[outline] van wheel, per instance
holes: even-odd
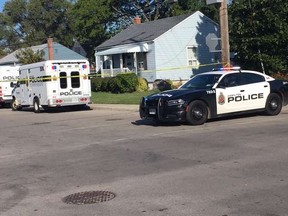
[[[282,101],[281,97],[277,94],[275,93],[271,93],[268,97],[266,103],[265,111],[267,115],[272,115],[270,116],[277,115],[281,112],[282,108]]]
[[[40,113],[40,108],[39,99],[37,98],[35,98],[33,102],[33,106],[35,114],[36,113]]]
[[[14,97],[10,105],[12,110],[13,111],[22,110],[22,107],[17,105],[16,99]]]
[[[186,118],[189,124],[194,125],[201,125],[205,123],[207,121],[208,117],[208,110],[206,105],[203,101],[197,100],[193,101],[189,104],[189,106],[188,111],[186,115]]]

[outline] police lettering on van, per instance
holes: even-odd
[[[83,93],[80,91],[72,91],[68,92],[60,92],[60,96],[65,96],[76,95],[80,95]]]

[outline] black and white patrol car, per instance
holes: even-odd
[[[288,105],[288,82],[280,80],[276,80],[269,76],[256,71],[242,70],[239,68],[232,68],[228,69],[221,69],[196,75],[178,89],[161,92],[142,98],[139,109],[141,118],[151,118],[160,121],[170,121],[187,122],[192,125],[200,125],[205,123],[209,119],[230,115],[249,112],[257,112],[264,111],[268,115],[277,115],[281,112],[282,106]]]

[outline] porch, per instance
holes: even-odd
[[[132,72],[137,74],[142,71],[147,69],[147,58],[148,44],[132,46],[117,47],[95,53],[96,63],[96,71],[101,73],[101,77],[114,77],[120,73],[127,73]]]

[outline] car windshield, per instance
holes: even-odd
[[[220,74],[200,74],[198,75],[197,75],[192,78],[186,83],[181,87],[181,89],[186,88],[197,88],[201,89],[210,88],[217,82],[222,75]]]

